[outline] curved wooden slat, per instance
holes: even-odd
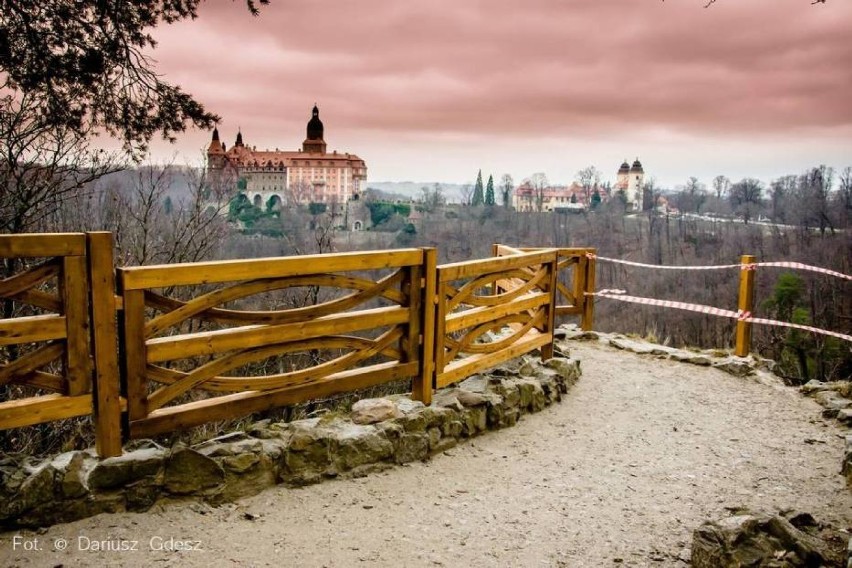
[[[503,304],[525,294],[534,288],[539,286],[546,276],[546,270],[540,269],[531,275],[523,271],[516,270],[508,271],[504,273],[490,274],[478,277],[472,280],[456,290],[452,297],[447,301],[447,307],[450,311],[463,303],[478,306],[487,306]],[[474,295],[475,290],[484,287],[495,280],[514,279],[523,280],[524,284],[504,293],[487,296],[478,296]]]
[[[249,390],[265,390],[271,388],[276,388],[282,379],[292,377],[296,372],[279,374],[247,377],[223,376],[215,376],[204,382],[200,387],[204,390],[214,392],[231,392]],[[284,345],[278,354],[288,353],[318,349],[371,349],[377,340],[373,340],[352,336],[332,336],[326,338],[307,340],[303,342],[295,342]],[[186,378],[190,374],[156,365],[148,365],[148,378],[159,383],[169,385]],[[400,359],[400,352],[390,343],[377,353],[395,360]]]
[[[50,260],[30,268],[0,281],[0,297],[13,297],[42,283],[58,275],[60,271],[61,259],[50,259]]]
[[[10,297],[15,300],[21,303],[58,313],[62,311],[63,304],[61,300],[58,296],[36,289],[30,289]]]
[[[148,396],[147,403],[148,413],[161,407],[193,388],[226,371],[276,355],[282,348],[282,344],[274,344],[252,349],[236,352],[210,362],[194,370],[180,381],[158,389]],[[281,388],[302,382],[314,380],[345,369],[380,352],[388,344],[399,339],[402,335],[402,328],[395,327],[376,339],[372,347],[365,350],[352,352],[336,359],[310,368],[279,376],[274,386],[270,384],[267,388]]]
[[[62,343],[50,343],[9,363],[4,365],[0,365],[0,385],[6,384],[23,376],[26,376],[47,364],[57,359],[63,355],[65,347]]]
[[[208,320],[226,323],[288,323],[348,310],[375,297],[380,296],[402,305],[405,300],[404,294],[392,288],[401,281],[402,271],[398,270],[377,282],[367,279],[335,274],[290,277],[279,279],[264,279],[239,283],[204,295],[187,302],[183,302],[146,291],[146,305],[170,311],[149,321],[145,327],[146,337],[151,337],[191,317],[202,315]],[[355,293],[317,305],[278,311],[245,311],[222,309],[215,306],[241,298],[275,290],[303,286],[313,286],[332,287],[357,290]]]
[[[64,393],[66,389],[66,383],[63,377],[53,374],[40,371],[34,371],[27,375],[16,377],[10,382],[17,385],[25,386],[29,386],[57,393]]]
[[[513,314],[499,320],[483,324],[471,330],[458,340],[447,337],[445,344],[449,347],[446,359],[451,361],[459,352],[472,353],[490,353],[499,351],[518,341],[531,329],[538,323],[540,323],[544,312],[539,310],[533,317],[525,313]],[[511,335],[496,342],[475,344],[474,341],[488,331],[497,327],[503,327],[513,323],[521,323],[521,327],[514,331]]]

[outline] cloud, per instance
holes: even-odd
[[[240,124],[256,140],[294,140],[293,132],[301,132],[312,104],[318,102],[325,122],[337,132],[370,131],[388,136],[449,134],[533,138],[537,136],[601,137],[631,131],[669,131],[691,136],[789,135],[801,131],[847,130],[852,123],[852,41],[852,3],[840,1],[811,6],[809,0],[720,0],[705,10],[703,0],[431,0],[427,2],[400,2],[396,0],[274,0],[255,19],[237,2],[203,3],[198,19],[157,30],[159,70],[217,112],[232,131]]]

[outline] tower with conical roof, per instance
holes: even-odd
[[[629,178],[630,166],[626,159],[621,165],[617,173],[616,189],[622,189],[626,191],[629,186]]]
[[[207,150],[208,166],[210,168],[219,170],[223,168],[225,163],[225,150],[224,146],[221,142],[219,136],[218,128],[214,127],[212,138]]]
[[[311,118],[307,125],[307,136],[303,144],[302,151],[308,153],[313,153],[326,154],[326,144],[323,137],[324,133],[323,123],[319,118],[319,112],[318,107],[314,105]]]

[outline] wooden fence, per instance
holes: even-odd
[[[206,422],[228,418],[406,378],[415,378],[414,396],[428,401],[429,374],[420,340],[422,329],[434,325],[423,308],[423,278],[435,277],[426,269],[435,250],[410,249],[376,252],[214,262],[118,269],[118,281],[124,305],[123,340],[130,437],[148,436]],[[347,295],[312,305],[265,311],[243,311],[219,306],[263,292],[293,288],[331,288],[351,290]],[[303,368],[257,376],[243,376],[229,372],[284,354],[342,351],[346,353]],[[230,284],[181,302],[163,293],[163,289],[214,283]],[[359,273],[392,268],[392,273],[374,281]],[[193,401],[184,401],[190,391],[203,390],[211,397]],[[201,322],[232,325],[223,329],[205,330]],[[390,305],[366,308],[369,301],[379,299]],[[373,339],[357,332],[375,331]],[[189,320],[196,320],[196,326],[183,325]],[[155,315],[147,318],[146,308]],[[386,361],[372,363],[378,357]]]
[[[554,250],[441,265],[437,268],[436,345],[436,389],[534,349],[541,348],[543,359],[551,358],[554,320],[554,295],[556,287],[557,254]],[[508,336],[485,339],[487,333],[506,328],[512,330]]]
[[[580,325],[582,329],[587,331],[592,329],[594,314],[594,297],[586,294],[595,292],[595,279],[596,265],[594,257],[597,249],[591,248],[556,248],[558,260],[557,267],[556,298],[556,316],[580,316]],[[505,256],[552,249],[521,247],[514,247],[496,243],[493,247],[493,256]]]
[[[97,448],[100,455],[115,455],[121,452],[120,418],[121,402],[119,398],[115,335],[115,310],[113,306],[112,238],[110,233],[41,235],[0,235],[0,258],[4,259],[6,273],[0,284],[0,297],[3,301],[4,318],[0,320],[0,346],[5,347],[0,364],[0,384],[7,392],[0,404],[0,430],[94,414]]]
[[[590,300],[585,297],[591,264],[581,249],[538,249],[530,252],[496,245],[494,258],[436,266],[436,251],[430,248],[225,261],[113,269],[111,233],[0,236],[0,255],[7,273],[0,286],[5,312],[0,324],[0,430],[93,414],[98,453],[102,456],[120,455],[123,439],[144,437],[399,380],[411,380],[412,396],[429,405],[433,390],[538,348],[545,359],[551,356],[554,320],[556,313],[581,315],[585,326],[591,323]],[[574,281],[559,282],[558,272],[573,268]],[[557,292],[566,303],[557,307]],[[488,332],[499,332],[485,342]]]

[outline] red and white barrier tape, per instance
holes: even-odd
[[[750,323],[793,328],[838,338],[852,343],[852,335],[848,335],[804,325],[761,318],[754,318],[750,312],[746,312],[727,310],[704,305],[625,295],[625,290],[605,289],[595,293],[586,293],[586,295],[601,297],[632,303],[684,310],[730,318]]]
[[[712,270],[738,268],[751,265],[734,264],[726,265],[694,266],[681,266],[659,265],[650,264],[598,256],[593,253],[586,253],[587,258],[633,266],[647,268],[651,268],[669,270]]]
[[[848,275],[840,272],[795,262],[761,262],[746,264],[713,265],[703,266],[679,266],[657,265],[630,261],[599,256],[592,253],[586,253],[586,256],[591,259],[639,267],[669,270],[714,270],[738,268],[742,270],[754,270],[758,267],[766,267],[789,268],[814,272],[833,276],[852,281],[852,275]]]
[[[852,280],[852,275],[848,275],[843,273],[823,268],[806,265],[801,263],[793,262],[780,261],[778,262],[761,262],[755,263],[756,266],[767,267],[789,268],[815,272],[829,275],[848,280]]]

